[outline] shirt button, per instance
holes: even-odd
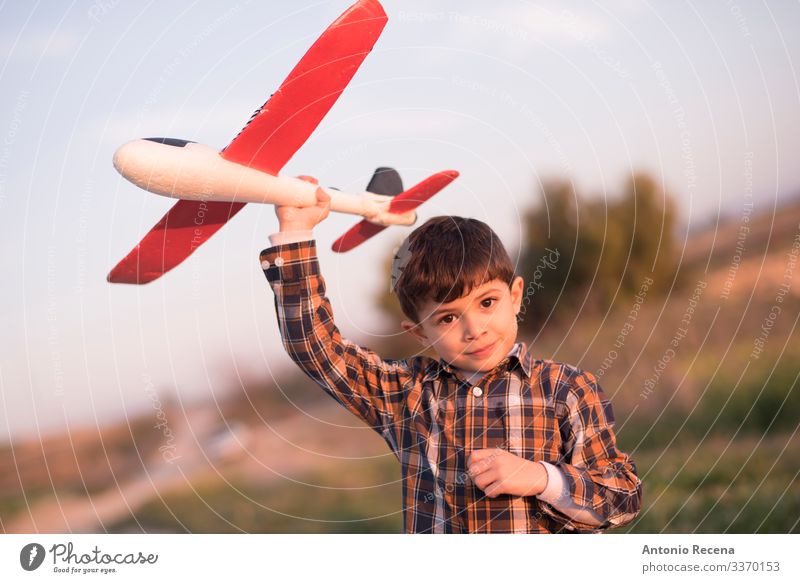
[[[284,260],[283,258],[279,256],[274,260],[274,264],[278,267],[280,267],[284,265]]]
[[[480,387],[476,386],[477,387],[473,387],[473,395],[476,397],[481,397],[483,393],[482,389]]]
[[[269,261],[268,260],[264,260],[262,261],[261,262],[261,267],[264,271],[265,270],[269,269],[270,265]]]

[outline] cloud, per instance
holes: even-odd
[[[431,133],[452,131],[462,124],[463,120],[454,115],[448,115],[448,110],[421,110],[413,108],[406,110],[393,110],[382,112],[374,112],[345,119],[340,122],[342,129],[336,130],[346,134],[350,139],[357,139],[396,138],[401,137],[427,135]]]
[[[518,55],[532,46],[543,44],[559,49],[565,49],[589,45],[600,46],[614,40],[616,33],[613,17],[589,6],[564,4],[540,5],[516,0],[512,2],[457,4],[451,9],[445,8],[433,11],[420,5],[420,9],[401,11],[397,16],[397,20],[407,22],[410,33],[435,34],[437,45],[457,47],[465,46],[474,51],[490,54]]]
[[[76,34],[63,30],[54,31],[43,30],[23,32],[15,37],[10,35],[0,35],[0,58],[6,60],[43,58],[52,59],[64,58],[73,54],[79,44],[80,40]]]
[[[507,25],[511,37],[523,35],[529,40],[564,45],[580,44],[588,40],[599,42],[610,40],[612,36],[611,28],[606,20],[595,14],[583,9],[558,6],[526,5],[522,7],[518,4],[493,7],[492,12],[496,20]]]

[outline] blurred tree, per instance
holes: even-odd
[[[669,289],[676,274],[675,239],[674,231],[676,214],[674,202],[652,177],[644,174],[635,174],[627,184],[623,197],[616,206],[616,222],[624,238],[624,244],[628,252],[621,283],[627,295],[633,295],[638,291],[645,277],[653,277],[655,288],[663,291]]]
[[[537,333],[549,319],[557,321],[577,311],[604,311],[621,300],[627,300],[638,292],[647,278],[653,278],[648,293],[670,289],[676,273],[674,229],[676,216],[673,202],[654,179],[644,174],[634,174],[626,185],[622,196],[616,200],[601,199],[585,200],[576,192],[573,183],[562,180],[545,183],[542,190],[543,204],[523,217],[525,234],[518,272],[524,277],[526,284],[521,325],[526,330]]]
[[[522,323],[547,321],[557,304],[562,308],[579,306],[579,290],[587,284],[587,270],[583,267],[586,257],[576,257],[581,227],[577,194],[571,182],[558,180],[545,183],[543,187],[543,206],[523,217],[523,247],[517,271],[525,280],[525,289],[521,314]]]

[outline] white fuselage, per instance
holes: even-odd
[[[116,151],[113,161],[115,168],[127,179],[145,190],[168,197],[193,200],[256,203],[304,207],[316,205],[316,185],[298,178],[275,176],[224,159],[216,149],[197,143],[188,143],[181,147],[143,139],[127,142]],[[327,188],[322,189],[331,196],[331,211],[359,215],[381,225],[412,225],[417,218],[413,211],[400,214],[387,212],[391,197],[367,192],[350,194]]]

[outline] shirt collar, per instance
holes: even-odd
[[[509,370],[518,364],[526,377],[530,377],[532,366],[532,355],[524,342],[517,342],[512,348],[508,356],[497,365],[501,366],[507,359],[509,363]],[[455,376],[455,367],[441,359],[430,362],[426,368],[425,374],[423,378],[423,382],[438,378],[444,372]]]

